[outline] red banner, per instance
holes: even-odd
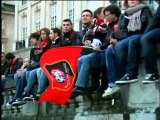
[[[65,104],[70,98],[71,93],[75,82],[75,79],[77,70],[78,58],[83,48],[84,47],[76,46],[71,46],[67,47],[63,47],[55,48],[50,49],[44,53],[41,57],[40,61],[40,65],[43,70],[49,81],[49,86],[46,91],[42,94],[38,102],[42,102],[47,101],[52,102],[58,104]]]

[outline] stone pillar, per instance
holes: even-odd
[[[81,3],[83,2],[79,1],[74,1],[74,30],[79,31],[79,26],[80,28],[79,24],[81,16]]]
[[[19,29],[18,26],[19,20],[18,22],[19,18],[18,12],[19,8],[19,1],[15,1],[15,24],[14,35],[14,39],[12,49],[12,51],[15,51],[16,49],[16,42],[18,39],[18,33],[19,35],[18,30]]]
[[[27,28],[27,38],[25,40],[25,44],[26,42],[25,47],[28,48],[29,42],[28,40],[31,32],[31,13],[32,15],[31,10],[31,1],[27,1],[27,9],[28,7],[27,12],[27,25],[28,23]]]
[[[40,28],[46,27],[45,26],[46,19],[45,21],[45,19],[46,15],[45,17],[46,8],[45,10],[46,6],[46,1],[41,1],[41,9],[40,13],[41,11],[40,16],[41,14],[40,19],[41,19],[40,24]]]

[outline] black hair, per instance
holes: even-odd
[[[81,15],[85,12],[89,12],[92,18],[93,16],[93,12],[91,10],[87,9],[86,9],[82,11]]]
[[[6,54],[5,57],[7,60],[14,59],[15,58],[14,54],[9,52],[9,53]]]
[[[98,18],[97,14],[100,14],[102,10],[103,8],[104,10],[104,7],[100,7],[94,11],[94,18]]]
[[[69,19],[64,19],[63,22],[70,22],[71,26],[72,25],[72,21]]]
[[[106,7],[103,12],[105,14],[106,11],[108,11],[112,14],[115,14],[116,17],[119,17],[121,15],[121,11],[118,6],[114,5],[110,5]]]
[[[36,38],[34,39],[39,40],[40,36],[41,35],[37,32],[32,33],[30,35],[30,39],[32,38]]]
[[[57,33],[60,38],[61,35],[61,30],[58,28],[51,28],[51,30],[55,33]]]

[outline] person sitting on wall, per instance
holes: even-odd
[[[152,21],[151,22],[147,28],[144,35],[143,35],[141,39],[142,51],[143,56],[144,54],[145,62],[145,66],[146,74],[147,74],[142,82],[143,84],[150,83],[154,83],[159,81],[159,77],[157,65],[156,58],[156,46],[159,42],[160,44],[160,38],[158,37],[160,34],[160,0],[156,0],[159,5],[155,14]]]

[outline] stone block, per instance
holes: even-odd
[[[22,115],[27,116],[32,116],[37,115],[38,111],[38,104],[34,101],[28,101],[27,104],[23,105],[22,111]]]
[[[138,114],[140,113],[136,114],[130,114],[130,120],[156,120],[156,114],[152,113],[153,114],[142,113]]]

